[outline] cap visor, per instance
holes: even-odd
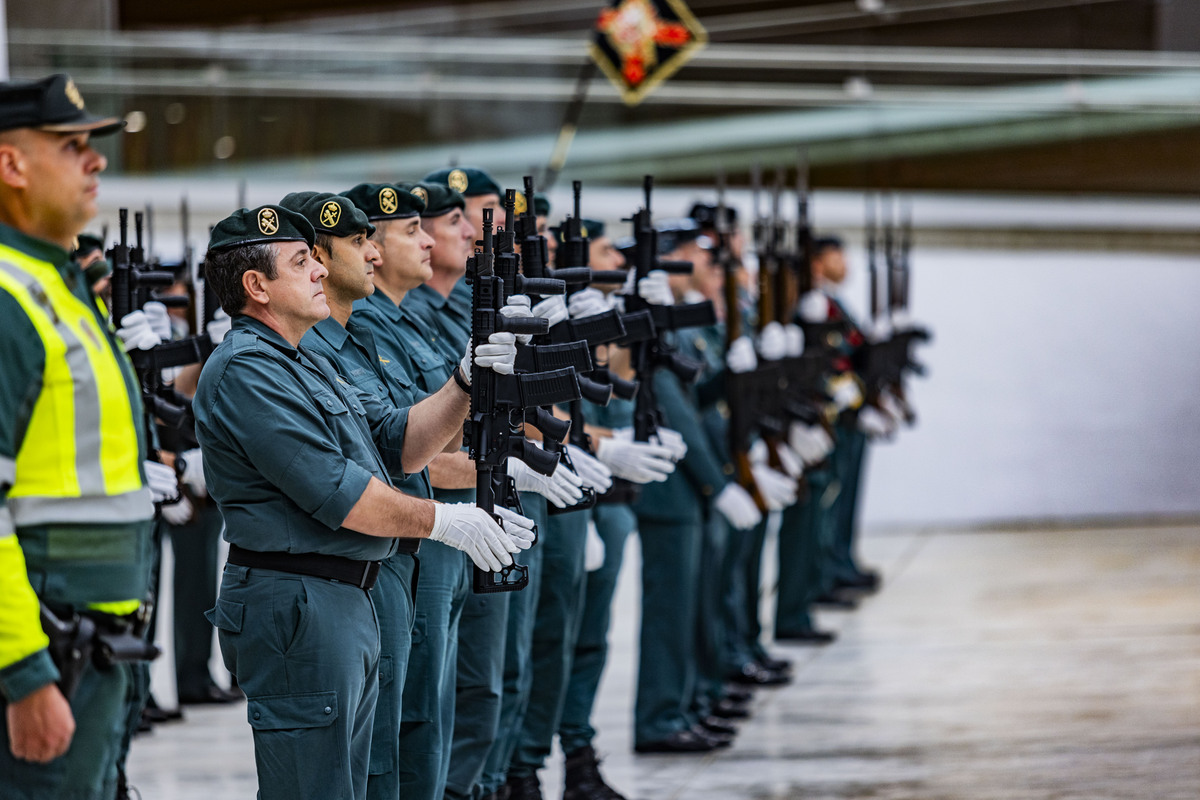
[[[124,128],[127,123],[122,119],[113,117],[103,118],[88,115],[83,119],[74,122],[37,126],[38,130],[54,133],[62,133],[66,134],[73,133],[88,132],[95,136],[102,136],[114,133]]]

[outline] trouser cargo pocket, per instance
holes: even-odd
[[[349,782],[346,775],[346,738],[340,732],[337,692],[320,692],[247,698],[247,717],[253,732],[261,798],[321,798],[338,797]]]

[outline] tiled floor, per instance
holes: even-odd
[[[615,612],[614,651],[597,710],[605,775],[631,798],[814,798],[869,798],[876,800],[1102,800],[1121,798],[1200,799],[1200,527],[1037,531],[909,532],[868,537],[863,559],[884,568],[885,589],[853,613],[824,613],[821,622],[839,632],[839,642],[825,649],[776,648],[796,661],[796,681],[786,688],[759,692],[756,714],[731,749],[707,756],[633,756],[630,750],[630,719],[637,617],[637,543],[632,541]],[[161,727],[135,743],[130,776],[146,800],[211,800],[255,797],[253,757],[243,707],[189,710],[187,723]],[[547,799],[560,796],[562,770],[557,762],[542,774]]]

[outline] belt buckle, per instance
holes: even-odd
[[[357,587],[365,590],[373,581],[378,572],[379,566],[379,562],[373,561],[366,561],[364,564],[364,570]]]

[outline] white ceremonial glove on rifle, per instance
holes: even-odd
[[[181,483],[188,486],[197,497],[207,497],[206,483],[203,472],[203,464],[202,451],[198,448],[193,448],[180,453],[177,457],[177,465],[180,469],[179,479]]]
[[[567,444],[567,451],[575,471],[586,486],[601,494],[607,491],[612,486],[613,474],[607,466],[585,450],[577,445]]]
[[[805,340],[803,330],[800,326],[794,324],[790,324],[784,327],[785,341],[785,352],[788,357],[798,357],[804,354]]]
[[[889,438],[895,431],[895,425],[889,416],[872,406],[865,406],[858,412],[857,423],[859,430],[871,438]]]
[[[473,348],[472,340],[468,341],[467,349],[459,366],[468,386],[471,380],[471,357],[474,352],[474,364],[501,374],[513,374],[516,354],[516,338],[514,334],[506,332],[498,332],[489,335],[488,342]]]
[[[176,527],[182,526],[186,524],[191,520],[194,510],[192,505],[186,497],[181,496],[177,503],[164,504],[161,509],[163,519],[169,524]]]
[[[795,422],[790,425],[788,437],[790,446],[803,460],[805,464],[812,465],[820,462],[832,451],[833,443],[831,438],[824,428],[818,425],[810,425],[800,422]]]
[[[166,306],[160,301],[148,301],[143,305],[142,310],[152,329],[159,337],[160,341],[167,341],[171,339],[172,333],[170,317]]]
[[[714,506],[729,522],[734,529],[745,530],[752,528],[761,521],[762,516],[752,496],[746,490],[736,483],[729,483],[717,496],[714,501]]]
[[[827,322],[829,315],[829,300],[824,294],[816,290],[812,290],[804,295],[801,299],[799,306],[800,317],[807,323],[818,323]]]
[[[214,316],[213,320],[207,323],[205,330],[209,336],[214,345],[220,344],[231,329],[232,323],[231,317],[222,309],[218,309]]]
[[[597,458],[617,477],[639,484],[664,481],[675,469],[675,463],[672,457],[673,450],[662,445],[635,441],[614,437],[600,439],[596,449]]]
[[[757,366],[757,359],[753,344],[748,337],[742,336],[732,342],[726,352],[726,366],[732,373],[746,373],[755,370]]]
[[[151,491],[153,502],[158,503],[173,502],[180,497],[178,480],[174,469],[164,464],[155,461],[145,460],[143,464],[147,480],[147,485]]]
[[[507,303],[500,311],[501,315],[507,318],[528,318],[534,316],[530,309],[531,303],[529,296],[515,294],[510,296]],[[516,337],[518,342],[522,344],[528,344],[532,338],[532,334],[517,334]]]
[[[688,451],[688,447],[681,433],[669,428],[659,426],[650,437],[650,444],[659,445],[666,448],[670,451],[670,457],[672,461],[677,462],[683,459]],[[634,442],[634,432],[632,427],[611,429],[612,438],[624,442]]]
[[[121,339],[126,352],[134,350],[148,350],[152,349],[161,343],[162,339],[154,329],[145,312],[138,310],[125,315],[122,319],[120,328],[116,331],[116,335]]]
[[[514,480],[518,491],[534,492],[544,497],[556,507],[563,508],[575,505],[582,499],[582,478],[560,464],[550,476],[541,475],[518,458],[510,457],[506,463],[506,471]]]
[[[787,354],[787,338],[783,326],[777,322],[771,322],[766,325],[761,332],[759,344],[759,352],[764,360],[780,360]]]
[[[589,287],[579,291],[569,297],[567,302],[570,318],[575,319],[589,317],[604,313],[612,308],[611,301],[602,291]]]
[[[514,523],[513,528],[526,531],[528,536],[511,531],[507,528],[507,517],[497,512],[506,522],[504,527],[480,508],[468,503],[446,504],[435,504],[435,519],[429,538],[465,552],[478,568],[491,572],[496,572],[513,563],[512,554],[528,547],[532,542],[532,532]]]
[[[797,499],[797,485],[796,480],[765,465],[755,465],[750,468],[756,485],[769,510],[778,511],[793,505]]]
[[[554,295],[545,298],[532,308],[532,316],[547,319],[550,328],[569,318],[569,314],[565,300],[562,295]]]
[[[606,545],[599,535],[594,522],[588,521],[585,548],[585,571],[593,572],[601,568],[605,564],[606,550]]]
[[[637,281],[637,294],[650,304],[659,305],[673,305],[675,301],[669,282],[668,274],[662,270],[652,270],[647,276]],[[636,274],[631,271],[631,275]]]
[[[779,458],[784,474],[796,481],[802,476],[804,465],[803,460],[789,445],[782,442],[774,444],[775,453]],[[769,466],[768,459],[770,452],[766,442],[760,439],[754,442],[749,451],[748,455],[752,466]]]

